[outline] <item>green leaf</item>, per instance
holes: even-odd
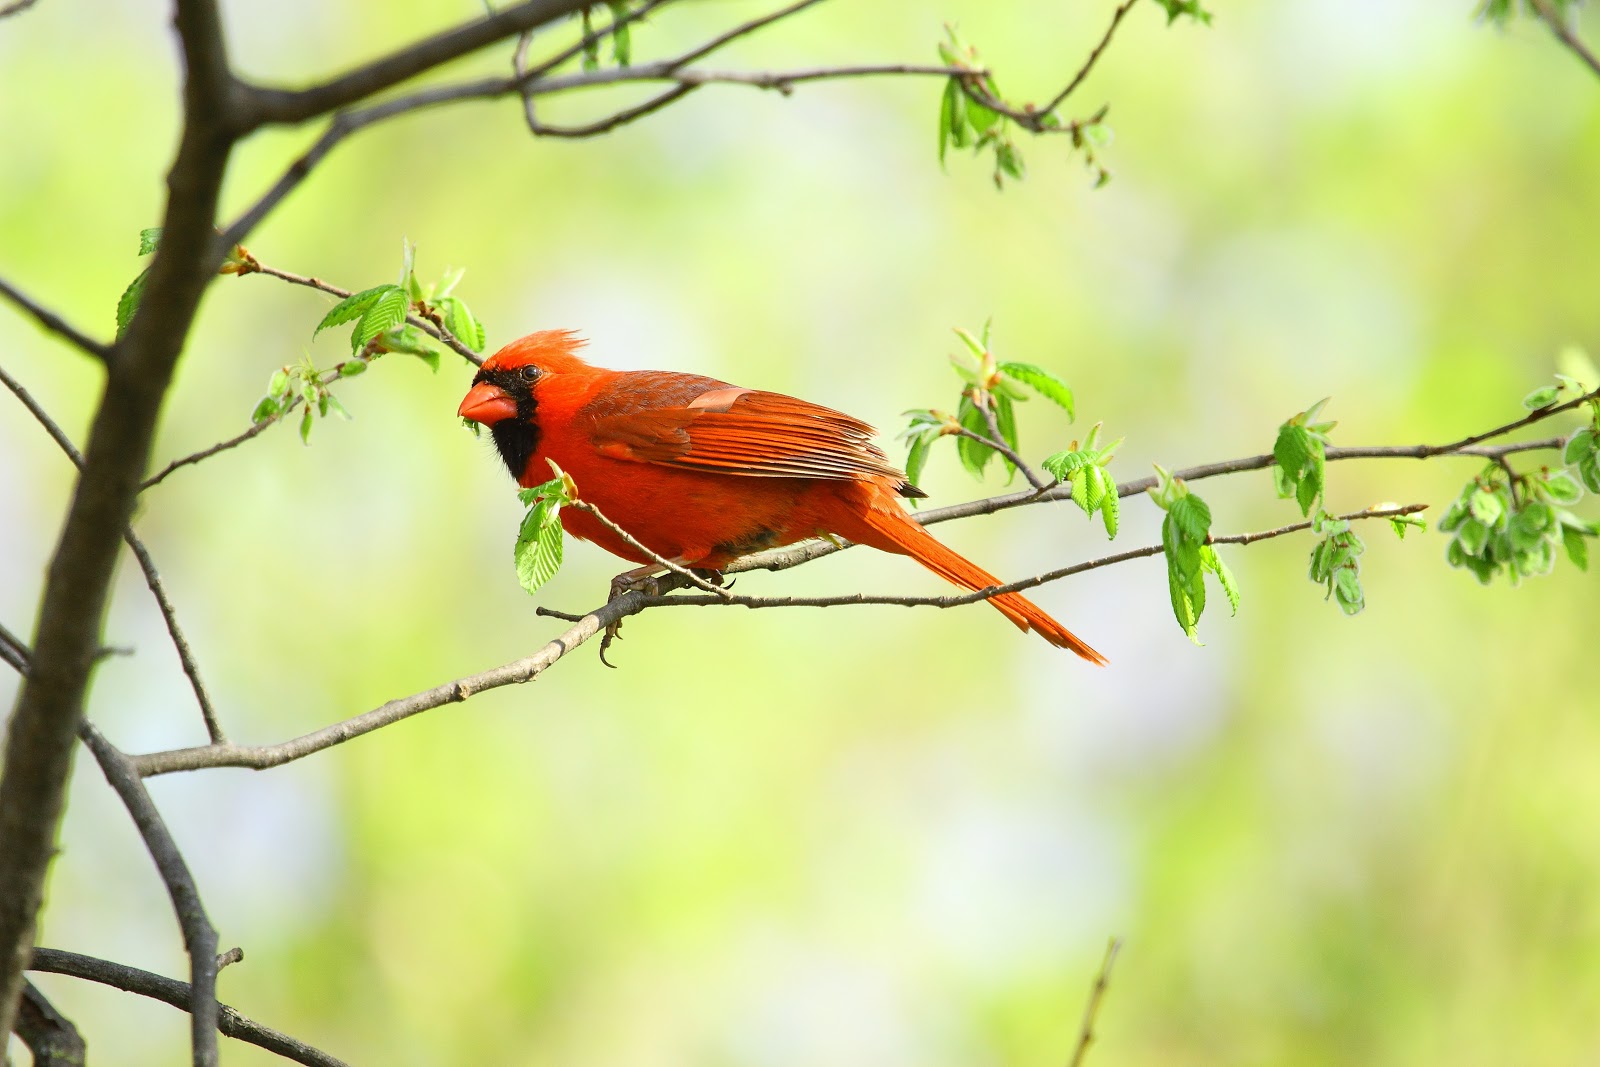
[[[1580,463],[1582,458],[1595,452],[1597,445],[1597,436],[1595,428],[1584,428],[1577,431],[1567,442],[1563,454],[1563,461],[1568,465]]]
[[[1059,452],[1046,457],[1041,464],[1045,470],[1059,481],[1064,481],[1076,470],[1093,462],[1095,457],[1092,452],[1081,450]]]
[[[252,413],[251,420],[253,424],[260,424],[281,414],[281,409],[278,400],[271,396],[267,396],[262,398]]]
[[[1004,376],[1028,386],[1040,395],[1062,407],[1071,419],[1075,419],[1075,402],[1073,392],[1067,384],[1046,370],[1032,364],[1017,362],[1006,362],[998,365],[997,369]]]
[[[957,436],[958,455],[964,467],[976,477],[981,478],[988,462],[996,455],[994,449],[988,445],[965,435]],[[981,411],[969,397],[964,395],[958,409],[958,423],[969,431],[987,437],[988,427]]]
[[[343,362],[339,366],[340,376],[345,378],[357,376],[367,371],[369,364],[363,359],[352,359]]]
[[[1542,484],[1550,499],[1556,503],[1565,505],[1576,503],[1583,495],[1583,488],[1565,471],[1557,471],[1546,476]]]
[[[340,416],[347,421],[354,418],[337,398],[330,393],[323,393],[324,402],[322,412],[324,416],[330,411]]]
[[[116,336],[118,340],[122,338],[138,309],[148,276],[149,270],[147,268],[138,274],[125,290],[119,299],[116,310],[117,331]]]
[[[1212,516],[1209,508],[1201,498],[1191,493],[1176,497],[1168,510],[1169,516],[1187,540],[1204,543],[1209,533]]]
[[[157,250],[163,227],[152,227],[141,230],[139,236],[139,249],[138,254],[142,256],[152,254]]]
[[[398,291],[399,287],[391,284],[384,284],[355,293],[338,302],[332,307],[313,331],[313,338],[323,329],[358,319],[384,292],[392,290]]]
[[[1426,528],[1426,522],[1420,515],[1412,514],[1391,516],[1389,522],[1397,537],[1403,541],[1409,527]]]
[[[1230,604],[1230,614],[1236,615],[1240,600],[1240,592],[1235,578],[1212,546],[1207,545],[1202,550],[1202,562],[1205,568],[1215,574]]]
[[[531,594],[535,592],[558,571],[562,563],[563,537],[559,514],[566,497],[562,479],[556,478],[537,487],[519,492],[519,499],[530,506],[521,524],[514,551],[514,560],[520,585]]]
[[[1358,614],[1364,607],[1364,596],[1358,570],[1353,566],[1338,568],[1333,577],[1334,598],[1346,615]]]
[[[267,391],[268,397],[281,398],[288,395],[289,374],[287,368],[280,368],[270,376]]]
[[[1083,509],[1086,515],[1092,514],[1088,504],[1088,467],[1081,467],[1070,472],[1070,495],[1073,502]]]
[[[981,134],[993,127],[1000,117],[997,112],[967,94],[963,93],[967,122],[975,131]]]
[[[600,65],[599,40],[595,35],[590,10],[586,7],[581,10],[582,54],[582,69],[586,72],[597,71]]]
[[[912,438],[905,466],[906,480],[913,485],[916,485],[925,466],[934,438],[925,434]],[[917,506],[917,499],[912,499],[912,507]]]
[[[1488,544],[1490,533],[1489,528],[1477,519],[1469,519],[1461,525],[1456,534],[1456,539],[1465,553],[1470,556],[1481,556]]]
[[[955,327],[953,331],[963,342],[975,358],[981,360],[988,354],[986,345],[965,328]]]
[[[474,316],[464,301],[455,297],[444,297],[439,302],[445,313],[445,324],[450,333],[475,352],[482,352],[486,342],[486,334],[483,326]]]
[[[1487,527],[1496,526],[1505,511],[1504,502],[1498,493],[1487,489],[1478,489],[1468,498],[1468,508],[1472,516]]]
[[[1530,410],[1538,410],[1550,406],[1555,403],[1559,395],[1560,389],[1559,385],[1547,385],[1534,390],[1525,396],[1522,402],[1524,407]]]
[[[1584,534],[1576,528],[1570,527],[1564,527],[1562,531],[1562,538],[1564,547],[1571,562],[1581,570],[1587,570],[1588,556],[1588,546]]]
[[[608,0],[608,6],[612,20],[612,48],[614,60],[619,67],[629,67],[631,60],[631,47],[630,26],[627,20],[627,6],[623,0]]]
[[[352,334],[352,349],[358,351],[370,341],[405,322],[410,305],[408,294],[399,286],[389,286],[362,313],[359,323]]]
[[[313,411],[312,407],[308,405],[305,409],[302,418],[299,431],[303,444],[308,444],[313,421]]]
[[[1114,487],[1106,496],[1101,509],[1104,527],[1109,539],[1114,539],[1118,530],[1120,510],[1120,499]]]

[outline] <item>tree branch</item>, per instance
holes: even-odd
[[[58,315],[37,303],[0,277],[0,293],[21,310],[36,320],[44,329],[61,337],[84,352],[102,361],[106,359],[108,348],[102,343],[94,340],[72,326]]]
[[[1549,0],[1528,0],[1538,16],[1548,27],[1554,36],[1594,73],[1600,77],[1600,59],[1571,28],[1564,17]]]
[[[1115,10],[1109,25],[1099,42],[1091,52],[1082,66],[1069,82],[1042,110],[1041,114],[1050,114],[1056,111],[1066,100],[1086,79],[1101,56],[1109,45],[1120,23],[1137,0],[1125,0]]]
[[[215,1067],[217,1060],[218,1003],[216,998],[217,956],[217,935],[206,914],[195,883],[187,865],[140,778],[126,755],[112,745],[87,721],[81,725],[81,738],[96,758],[109,784],[117,791],[139,831],[171,898],[191,963],[191,985],[187,1009],[192,1017],[191,1037],[194,1067]]]
[[[177,619],[176,611],[167,595],[148,548],[129,526],[124,532],[123,539],[135,556],[149,588],[156,601],[184,672],[196,697],[208,735],[214,743],[225,740],[225,736],[189,645]],[[84,460],[68,436],[28,392],[0,366],[0,382],[13,392],[62,450],[80,473],[84,468]]]
[[[64,950],[38,948],[33,950],[28,970],[59,974],[94,982],[153,999],[187,1012],[193,999],[191,986],[187,983],[136,968]],[[256,1022],[227,1005],[218,1005],[218,1029],[226,1036],[251,1044],[308,1067],[349,1067],[345,1062],[285,1034]]]
[[[1107,950],[1085,1006],[1079,1032],[1079,1037],[1069,1067],[1082,1067],[1089,1048],[1096,1038],[1094,1030],[1101,1004],[1108,986],[1110,973],[1121,948],[1121,939],[1113,937],[1108,942]]]
[[[82,1037],[73,1024],[58,1012],[32,983],[24,981],[15,1032],[29,1050],[34,1067],[83,1067],[86,1056],[86,1047]]]
[[[301,123],[351,105],[440,66],[492,44],[538,28],[589,6],[594,0],[531,0],[490,14],[397,51],[317,86],[297,91],[251,86],[251,125]]]

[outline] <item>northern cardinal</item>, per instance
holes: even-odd
[[[508,469],[521,486],[532,487],[551,478],[550,459],[571,475],[581,498],[658,555],[685,567],[718,570],[740,556],[829,533],[878,549],[910,556],[937,574],[972,591],[1003,583],[939,542],[901,507],[896,497],[924,497],[871,441],[874,428],[848,415],[785,395],[742,388],[700,375],[661,371],[620,372],[588,365],[575,352],[584,342],[571,331],[540,331],[508,344],[483,364],[457,415],[487,427]],[[1052,644],[1102,666],[1105,658],[1020,594],[1012,592],[988,600],[1020,629],[1036,631]],[[567,532],[644,566],[638,576],[661,568],[585,511],[563,509],[560,517]]]

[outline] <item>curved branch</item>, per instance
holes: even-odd
[[[1572,29],[1560,11],[1548,0],[1528,0],[1539,18],[1544,21],[1558,41],[1567,48],[1596,75],[1600,77],[1600,59]]]
[[[192,990],[189,984],[144,970],[64,950],[35,948],[28,966],[29,970],[63,975],[94,982],[159,1001],[188,1012],[192,999]],[[217,1029],[224,1035],[251,1044],[308,1067],[349,1067],[345,1062],[285,1034],[256,1022],[227,1005],[218,1005]]]
[[[191,983],[187,1009],[192,1017],[191,1035],[194,1067],[215,1067],[217,1060],[218,1003],[216,997],[216,981],[218,966],[217,935],[206,914],[195,883],[187,865],[143,783],[126,755],[109,743],[90,723],[83,723],[79,734],[94,755],[110,785],[116,790],[139,831],[172,901],[191,963]]]
[[[0,278],[0,293],[21,310],[36,320],[44,329],[61,337],[84,352],[102,361],[107,358],[108,346],[89,337],[66,322],[63,318],[34,301],[4,280]]]
[[[24,981],[15,1032],[29,1050],[34,1067],[82,1067],[86,1059],[86,1047],[81,1035],[73,1024],[55,1008],[32,983]],[[0,10],[0,18],[6,13]]]

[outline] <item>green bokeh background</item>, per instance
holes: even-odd
[[[1099,672],[1016,632],[987,610],[665,611],[631,620],[611,672],[586,648],[532,685],[490,692],[270,773],[213,770],[152,783],[198,875],[223,943],[247,950],[220,982],[227,1002],[357,1064],[1021,1067],[1065,1062],[1108,935],[1124,936],[1093,1064],[1585,1064],[1600,1061],[1600,724],[1592,674],[1598,586],[1567,566],[1514,592],[1445,568],[1443,538],[1369,531],[1367,611],[1347,620],[1304,579],[1307,540],[1284,539],[1226,553],[1245,590],[1237,619],[1213,604],[1195,648],[1171,620],[1160,559],[1092,572],[1036,598],[1113,659]],[[1054,369],[1078,391],[1079,426],[1037,401],[1023,415],[1024,448],[1037,458],[1098,420],[1129,439],[1113,469],[1125,476],[1265,450],[1280,420],[1326,394],[1342,444],[1443,441],[1508,420],[1566,343],[1600,347],[1600,84],[1532,22],[1499,33],[1474,23],[1466,1],[1219,2],[1209,30],[1137,6],[1080,98],[1083,112],[1111,102],[1113,183],[1097,192],[1063,143],[1024,143],[1030,178],[997,194],[978,161],[934,162],[937,82],[887,79],[807,86],[791,96],[715,87],[610,138],[574,143],[530,140],[511,101],[422,114],[353,138],[248,243],[264,262],[355,288],[392,278],[407,236],[426,278],[455,263],[495,346],[536,327],[580,327],[600,364],[689,370],[810,397],[892,429],[904,407],[954,404],[950,328],[992,318],[1000,352]],[[520,512],[497,460],[452,417],[469,369],[392,357],[339,390],[356,421],[319,425],[308,448],[281,428],[152,490],[138,518],[234,736],[276,741],[533,650],[559,630],[515,584],[509,552]],[[108,335],[141,228],[158,222],[176,126],[176,54],[162,3],[44,0],[0,29],[0,272],[95,334]],[[1046,98],[1098,37],[1111,5],[862,0],[829,4],[732,49],[718,67],[931,60],[943,19],[956,19],[1016,98]],[[158,463],[239,431],[273,368],[306,354],[330,364],[344,341],[309,337],[326,297],[253,276],[215,284],[186,353],[156,449]],[[169,906],[125,816],[89,761],[80,760],[40,939],[176,975],[186,966]],[[475,14],[474,3],[226,3],[235,61],[252,78],[303,83]],[[123,567],[107,638],[138,650],[99,669],[90,713],[118,743],[138,751],[202,740],[183,678],[135,568]],[[0,620],[27,633],[70,484],[70,469],[20,407],[0,396]],[[1007,577],[1103,553],[1100,527],[1062,503],[941,527],[940,536]],[[178,1063],[187,1020],[163,1005],[45,975],[38,983],[86,1032],[96,1064]],[[96,368],[5,311],[0,356],[80,441],[99,387]],[[940,592],[912,563],[858,550],[785,574],[742,577],[749,593]],[[1448,500],[1473,461],[1336,465],[1330,505]],[[1276,526],[1297,517],[1260,472],[1203,487],[1223,532]],[[666,54],[764,8],[703,0],[635,33],[640,56]],[[252,140],[228,177],[231,215],[313,137],[309,129]],[[617,561],[581,544],[537,601],[573,610],[596,604]],[[984,493],[945,451],[924,479],[937,505]],[[1118,545],[1153,540],[1159,513],[1133,500]],[[584,118],[622,97],[549,101],[548,117]],[[226,1064],[281,1062],[227,1041]],[[503,68],[505,48],[450,72]]]

